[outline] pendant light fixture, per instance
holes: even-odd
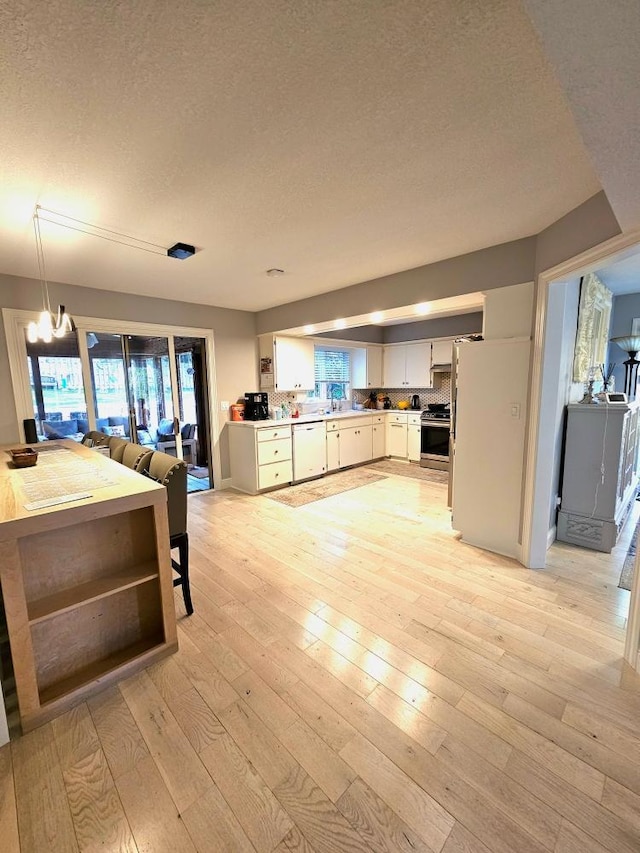
[[[49,344],[54,338],[63,338],[67,333],[76,330],[72,319],[67,313],[64,305],[58,305],[57,314],[53,313],[51,309],[45,265],[43,247],[40,229],[39,205],[36,205],[33,216],[33,220],[37,259],[42,292],[43,308],[37,322],[33,321],[28,324],[27,335],[29,342],[34,343],[40,340]]]

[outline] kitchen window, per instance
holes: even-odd
[[[316,347],[314,359],[315,373],[315,385],[314,396],[326,400],[347,400],[350,396],[351,366],[351,359],[349,350],[340,350],[333,348]]]

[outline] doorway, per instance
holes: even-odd
[[[86,333],[86,341],[97,429],[115,435],[120,435],[183,460],[187,466],[187,484],[189,493],[211,489],[213,480],[210,460],[210,431],[206,368],[206,342],[205,338],[179,335],[107,334],[93,330]]]

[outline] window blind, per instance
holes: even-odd
[[[315,366],[315,378],[316,382],[350,382],[350,353],[346,351],[323,349],[316,349],[314,362]]]

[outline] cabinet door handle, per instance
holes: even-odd
[[[274,455],[277,455],[279,451],[277,450],[275,450],[274,453]]]

